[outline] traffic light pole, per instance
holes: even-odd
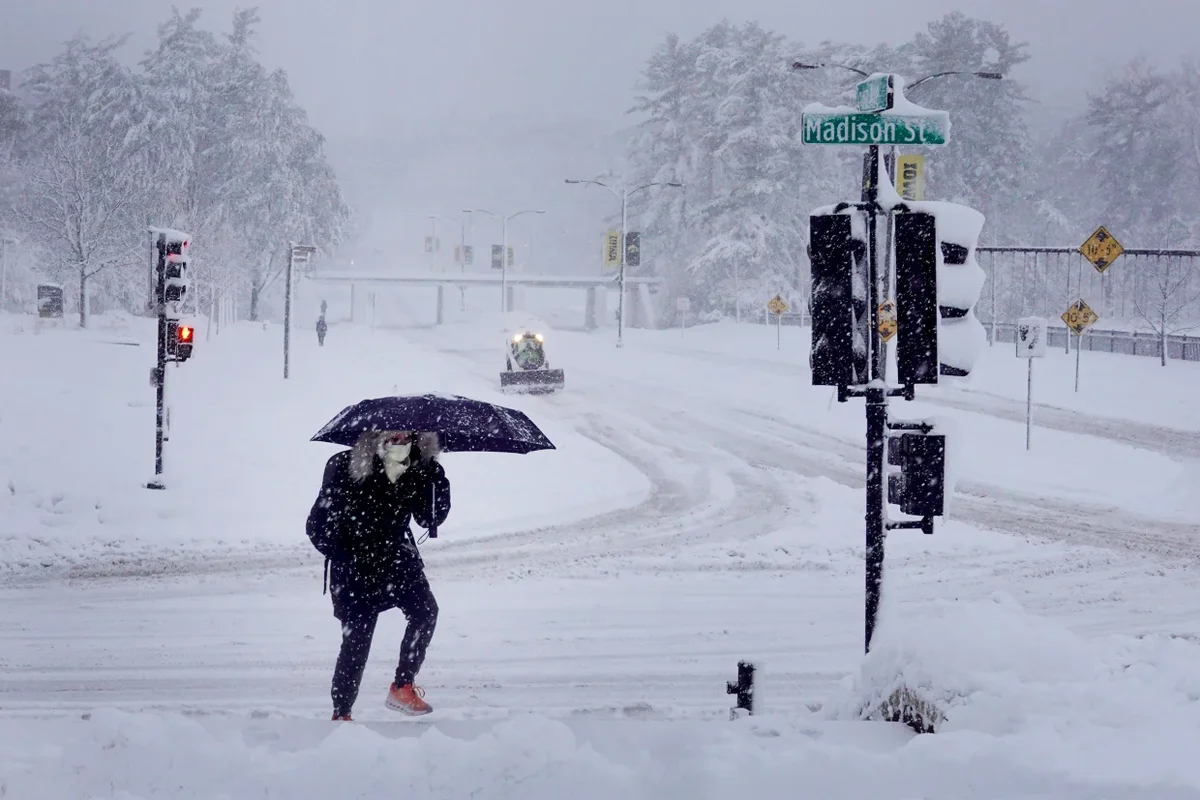
[[[888,416],[888,391],[886,385],[886,363],[885,352],[879,330],[879,309],[882,299],[880,290],[883,271],[879,263],[877,238],[879,173],[879,146],[870,146],[864,174],[863,199],[867,214],[868,254],[869,381],[865,392],[867,432],[865,536],[865,616],[864,649],[869,652],[877,617],[882,588],[885,542],[884,461]]]
[[[155,479],[147,483],[147,488],[160,490],[166,488],[161,477],[163,473],[163,455],[164,443],[167,341],[168,325],[166,315],[165,284],[166,249],[165,236],[159,234],[156,244],[157,256],[155,266],[155,305],[158,317],[157,326],[157,342],[156,365],[154,373],[156,394]]]

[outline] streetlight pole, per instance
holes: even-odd
[[[653,182],[647,183],[630,190],[624,184],[619,192],[611,186],[601,181],[595,180],[565,179],[566,184],[587,184],[596,185],[604,188],[620,200],[621,204],[621,249],[619,273],[618,328],[617,348],[623,348],[623,333],[625,318],[625,310],[627,251],[626,243],[627,231],[627,205],[629,196],[654,186],[665,186],[675,188],[682,188],[684,184],[677,182]]]
[[[508,311],[507,292],[508,240],[507,226],[510,220],[525,214],[546,214],[545,210],[539,209],[527,209],[504,216],[499,215],[484,209],[474,209],[473,212],[482,213],[494,219],[500,219],[502,224],[502,238],[501,261],[502,278],[501,287],[501,309],[502,315]]]

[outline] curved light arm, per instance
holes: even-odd
[[[540,209],[528,209],[516,212],[505,217],[505,221],[513,219],[516,217],[526,214],[545,214],[546,212]]]
[[[570,184],[590,184],[599,186],[604,188],[620,199],[621,193],[611,186],[598,180],[565,179],[565,183]]]
[[[463,209],[464,213],[480,213],[490,217],[498,220],[502,218],[498,215],[490,211],[483,209]]]
[[[445,216],[433,214],[434,215],[427,215],[427,218],[432,219],[436,219],[451,223],[455,225],[461,229],[465,229],[464,223]]]
[[[836,64],[811,64],[797,61],[792,63],[791,67],[795,70],[811,70],[825,68],[839,68],[851,71],[863,77],[870,77],[870,74],[860,69],[846,65]]]
[[[656,186],[663,186],[677,188],[682,188],[684,184],[677,182],[651,182],[638,187],[628,192],[630,196],[644,189]]]
[[[995,72],[951,71],[943,71],[922,78],[907,86],[906,89],[911,90],[928,81],[945,76],[954,75],[964,75],[976,77],[989,80],[1003,80],[1003,74]]]

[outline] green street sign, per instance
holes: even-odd
[[[806,113],[802,114],[802,143],[807,144],[848,145],[886,145],[939,146],[947,143],[949,129],[948,113],[934,113],[924,116],[897,116],[860,113]]]
[[[889,87],[891,76],[885,74],[877,75],[857,84],[856,91],[856,106],[858,111],[865,113],[872,113],[886,110],[892,107],[892,99]]]

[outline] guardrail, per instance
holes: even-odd
[[[1049,348],[1066,348],[1066,336],[1079,339],[1077,346],[1081,345],[1084,350],[1092,351],[1161,358],[1161,338],[1155,333],[1089,329],[1081,338],[1070,334],[1066,328],[1049,327],[1047,344]],[[1167,337],[1167,359],[1200,362],[1200,336],[1172,335]],[[996,343],[1015,343],[1017,324],[996,322],[994,326]],[[993,326],[989,323],[984,323],[991,339]]]

